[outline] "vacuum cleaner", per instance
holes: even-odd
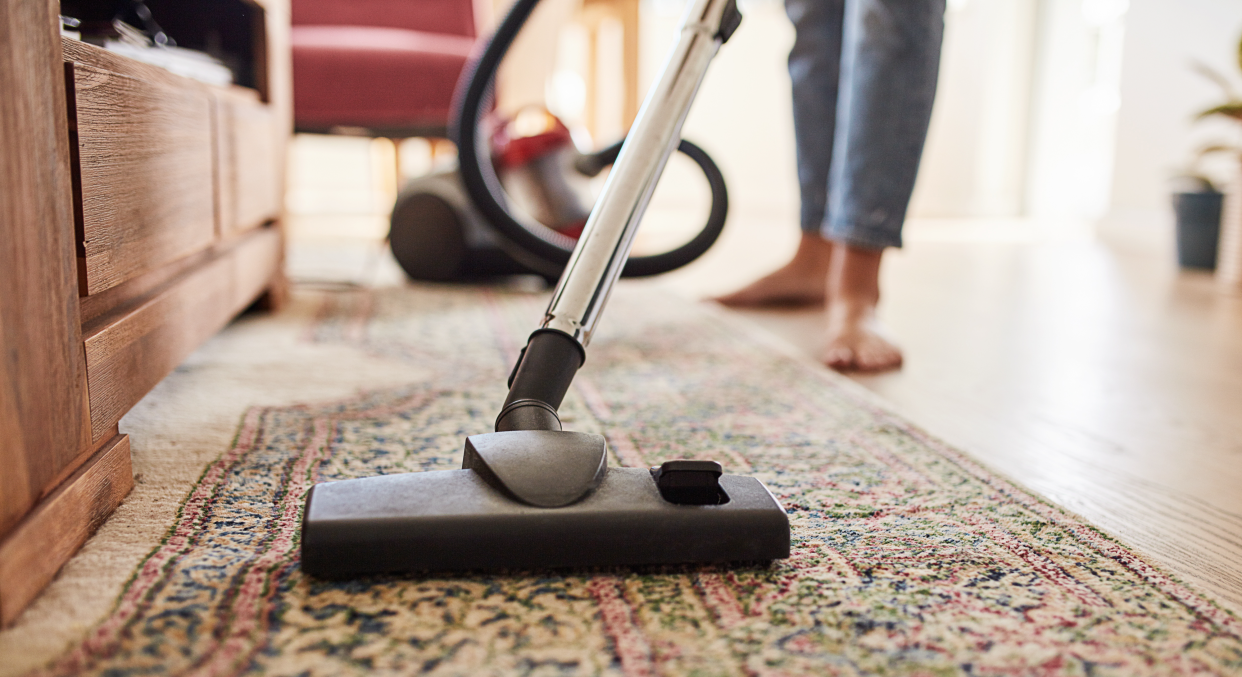
[[[410,279],[437,282],[474,281],[503,276],[530,274],[542,277],[550,284],[556,283],[584,225],[571,219],[560,228],[543,225],[554,219],[533,218],[519,212],[508,198],[491,187],[500,185],[500,180],[476,182],[476,196],[468,192],[462,180],[463,170],[455,166],[413,180],[399,193],[392,212],[388,243],[396,261]],[[677,149],[697,164],[707,180],[711,193],[711,206],[707,221],[694,239],[671,252],[630,258],[622,272],[623,278],[663,274],[692,262],[708,250],[720,235],[727,217],[728,197],[723,175],[709,155],[697,145],[682,139]],[[623,142],[619,142],[600,151],[583,155],[570,145],[560,154],[552,153],[529,163],[563,165],[582,177],[595,177],[614,162]],[[543,167],[537,181],[529,181],[548,203],[560,203],[562,214],[588,213],[562,174],[563,166]],[[462,164],[484,164],[492,159],[463,156]],[[494,167],[473,170],[478,176],[497,176]],[[482,203],[495,216],[488,218],[478,206]],[[532,252],[532,248],[551,253],[551,258]]]
[[[612,468],[607,464],[607,442],[603,436],[563,430],[557,411],[579,367],[615,283],[626,266],[631,242],[665,163],[678,144],[680,129],[711,59],[742,19],[733,0],[693,0],[682,22],[680,37],[639,113],[568,261],[541,324],[530,336],[510,376],[508,393],[491,432],[466,437],[461,469],[389,475],[316,484],[306,496],[301,537],[301,567],[308,575],[336,578],[387,572],[436,572],[752,561],[767,561],[789,557],[790,535],[787,514],[769,490],[756,478],[728,474],[713,460],[673,460],[654,468]],[[458,126],[459,153],[475,153],[480,142],[472,97],[482,97],[489,83],[475,76],[468,85]],[[486,68],[489,52],[502,53],[538,0],[518,0],[483,54],[479,68]],[[545,242],[536,253],[555,261],[562,242]],[[486,191],[486,175],[471,176],[463,162],[463,181]]]
[[[549,131],[521,138],[524,134],[506,134],[507,125],[487,115],[493,101],[491,86],[506,52],[538,0],[526,6],[516,4],[500,25],[478,60],[467,66],[455,93],[453,133],[458,147],[458,166],[415,179],[401,190],[392,211],[388,241],[396,261],[411,279],[428,281],[464,281],[519,274],[536,274],[554,284],[560,276],[579,236],[583,223],[558,223],[556,219],[534,218],[507,196],[498,168],[511,180],[516,172],[509,156],[520,155],[528,170],[540,164],[540,180],[526,183],[548,203],[561,206],[560,212],[570,221],[585,220],[589,212],[563,176],[567,173],[590,178],[598,175],[617,160],[623,141],[593,153],[578,153],[568,130],[546,110],[529,118],[547,117],[552,124],[536,125]],[[728,194],[722,173],[706,151],[683,139],[675,147],[700,168],[710,188],[711,206],[706,223],[695,237],[672,250],[658,254],[630,257],[621,271],[624,278],[662,274],[688,264],[706,252],[720,236],[728,213]],[[486,117],[494,129],[488,134],[480,123]],[[514,117],[519,121],[529,111],[523,110]]]

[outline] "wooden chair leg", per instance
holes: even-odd
[[[402,188],[404,175],[403,171],[402,162],[401,145],[405,138],[390,138],[394,148],[394,170],[395,184],[394,195],[399,194]]]
[[[628,131],[636,117],[640,104],[639,77],[639,0],[621,0],[617,9],[622,26],[623,54],[623,70],[624,88],[622,125]]]

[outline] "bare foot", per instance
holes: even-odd
[[[833,262],[827,286],[830,299],[825,348],[822,355],[823,362],[835,370],[877,372],[901,367],[903,358],[900,349],[884,337],[879,330],[875,311],[879,298],[879,265],[883,250],[869,250],[840,245],[834,253]]]
[[[878,329],[873,310],[860,316],[840,317],[838,313],[830,311],[827,336],[828,341],[822,355],[823,363],[838,371],[876,372],[899,368],[902,364],[903,356],[899,348],[884,337]],[[834,310],[839,307],[834,301]]]
[[[824,304],[826,299],[825,280],[831,263],[833,248],[832,242],[815,234],[803,233],[796,253],[791,261],[781,268],[738,291],[715,298],[718,303],[732,307],[816,306]]]

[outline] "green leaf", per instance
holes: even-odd
[[[1196,118],[1201,119],[1215,115],[1221,115],[1235,119],[1242,122],[1242,101],[1233,101],[1203,111],[1198,114]]]

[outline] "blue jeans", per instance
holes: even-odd
[[[901,233],[927,132],[936,87],[944,22],[945,0],[785,0],[786,11],[796,28],[796,40],[789,57],[801,202],[801,229],[856,247],[875,249],[901,245]]]

